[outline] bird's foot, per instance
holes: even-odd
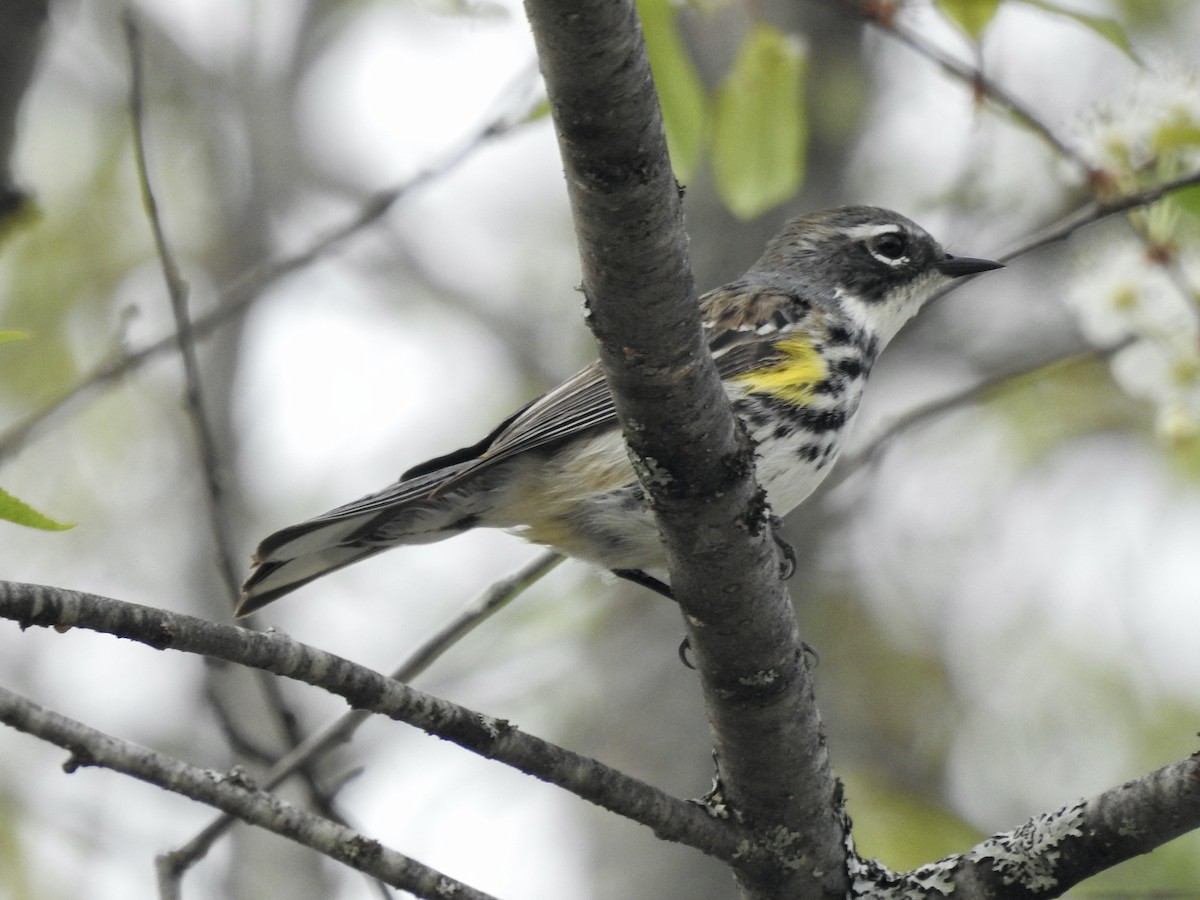
[[[644,587],[673,601],[676,600],[669,585],[639,569],[612,569],[612,573],[621,578]]]
[[[795,550],[791,543],[783,536],[783,521],[781,517],[772,514],[769,521],[772,537],[780,557],[780,577],[784,580],[790,579],[795,573],[797,566],[797,558]]]

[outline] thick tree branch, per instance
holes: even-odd
[[[297,842],[393,886],[432,900],[448,897],[496,900],[487,895],[336,823],[324,819],[256,788],[241,772],[222,773],[193,766],[156,751],[112,737],[45,708],[0,687],[0,722],[69,750],[72,755],[63,768],[69,773],[88,766],[105,767],[220,809],[229,814]]]
[[[853,895],[878,900],[914,900],[953,897],[965,900],[1041,900],[1058,897],[1077,884],[1117,864],[1150,851],[1200,826],[1200,753],[1190,757],[1095,796],[1047,814],[1038,815],[1012,831],[991,836],[972,849],[906,873],[892,873],[873,861],[861,861],[856,865]]]
[[[703,339],[690,274],[677,187],[670,170],[656,98],[633,2],[597,0],[564,4],[547,0],[526,0],[563,156],[579,243],[590,321],[641,483],[651,498],[669,555],[672,584],[683,610],[714,733],[725,800],[787,864],[773,871],[736,866],[746,897],[843,897],[847,886],[841,797],[828,761],[792,606],[781,583],[763,496],[754,479],[752,447],[735,421]]]
[[[43,586],[0,581],[0,618],[12,619],[25,627],[86,628],[141,642],[157,649],[171,649],[249,666],[319,687],[345,699],[353,708],[370,710],[420,728],[436,736],[565,789],[604,808],[650,827],[662,839],[681,842],[728,862],[755,855],[746,830],[732,822],[716,820],[695,804],[673,798],[656,788],[591,759],[522,732],[508,722],[475,712],[416,690],[348,660],[301,643],[279,632],[263,633],[90,594]]]

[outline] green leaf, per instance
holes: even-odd
[[[1184,212],[1195,219],[1200,220],[1200,185],[1196,185],[1173,192],[1167,197],[1168,201],[1175,205]]]
[[[530,123],[544,118],[550,115],[551,109],[549,99],[543,98],[533,105],[527,113],[522,121],[525,123]]]
[[[747,220],[795,195],[803,181],[807,138],[807,123],[804,94],[807,54],[802,42],[762,23],[754,27],[743,42],[734,65],[717,92],[714,113],[713,165],[716,188],[725,205],[737,216]]]
[[[0,520],[5,520],[28,527],[53,531],[67,530],[76,526],[71,523],[62,523],[48,517],[24,503],[0,487]]]
[[[676,178],[682,183],[688,183],[696,172],[702,159],[709,115],[709,99],[679,33],[677,8],[668,0],[638,0],[637,5],[652,72],[661,107],[669,153]]]
[[[1160,154],[1167,154],[1200,146],[1200,123],[1189,121],[1181,116],[1159,127],[1155,132],[1153,138],[1153,149]]]
[[[0,331],[0,343],[19,340],[25,340],[30,337],[28,333],[17,331]]]
[[[1001,0],[935,0],[936,5],[947,18],[956,25],[974,42],[978,42],[985,30],[997,13]]]
[[[1119,49],[1135,62],[1140,62],[1123,25],[1117,20],[1109,17],[1087,14],[1061,6],[1051,0],[1022,0],[1027,4],[1053,14],[1069,18],[1089,29]]]
[[[1177,472],[1192,481],[1200,481],[1200,436],[1190,435],[1172,440],[1168,446],[1168,458]]]

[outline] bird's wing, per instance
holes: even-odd
[[[442,493],[483,468],[492,466],[523,452],[554,444],[616,421],[612,397],[598,363],[594,363],[529,404],[495,430],[485,441],[475,447],[478,451],[473,460],[440,484],[435,493]],[[412,471],[427,471],[425,464]],[[451,460],[455,453],[443,459]]]
[[[430,500],[455,488],[474,475],[525,452],[554,445],[599,428],[615,425],[616,416],[612,397],[598,363],[594,363],[511,415],[478,443],[418,465],[383,490],[338,507],[315,518],[284,529],[264,539],[256,552],[255,569],[245,584],[239,615],[248,613],[322,575],[385,549],[388,544],[375,539],[380,522],[408,503]],[[799,323],[781,318],[781,308],[803,315],[802,305],[787,295],[736,283],[709,293],[702,300],[709,347],[723,381],[776,363],[781,357],[775,345],[781,331],[792,331]]]
[[[382,491],[326,513],[322,518],[339,519],[385,508],[414,499],[442,494],[478,472],[530,450],[548,446],[616,422],[613,399],[598,363],[593,363],[555,388],[518,410],[478,443],[428,461],[405,472],[400,481]],[[796,308],[796,298],[781,293],[734,284],[714,291],[702,298],[709,344],[722,380],[774,363],[779,358],[773,343],[780,331],[795,324],[781,319],[777,311]]]
[[[429,471],[432,464],[466,462],[470,453],[470,462],[439,485],[435,493],[441,493],[484,468],[530,450],[551,445],[617,421],[612,397],[598,362],[592,364],[516,413],[479,444],[410,470],[410,474],[422,474]],[[735,284],[711,292],[703,298],[709,346],[723,380],[778,361],[774,343],[781,328],[794,324],[772,315],[775,310],[794,306],[795,297],[764,289],[750,290]],[[743,316],[734,321],[732,316],[713,316],[714,312],[727,307]],[[751,317],[762,327],[756,329],[746,320]]]
[[[388,488],[326,513],[321,519],[342,519],[384,509],[419,498],[439,496],[487,468],[525,452],[553,445],[617,421],[612,396],[597,361],[511,415],[480,442],[415,466]],[[721,378],[726,380],[781,360],[775,343],[781,332],[795,329],[798,323],[789,317],[807,312],[807,305],[786,293],[735,283],[707,293],[702,299],[708,342]]]
[[[311,520],[281,530],[264,540],[257,551],[259,560],[272,559],[283,547],[319,526],[350,520],[370,513],[383,512],[412,501],[439,496],[479,472],[529,450],[552,445],[593,429],[617,423],[613,400],[598,363],[593,363],[555,388],[518,410],[475,445],[432,459],[407,471],[399,480],[380,491],[335,508]],[[710,331],[709,342],[722,380],[771,364],[779,358],[773,344],[778,332],[772,326],[758,331],[743,321],[723,321],[714,329],[712,319],[705,318]],[[727,287],[706,295],[706,301],[727,299],[731,291]],[[774,294],[776,303],[787,299]],[[711,302],[705,312],[712,312]],[[770,298],[759,296],[764,303]]]

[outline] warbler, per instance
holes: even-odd
[[[745,275],[704,295],[700,301],[708,345],[734,411],[755,444],[758,476],[774,514],[785,515],[812,492],[834,464],[878,354],[923,304],[953,279],[1002,267],[997,261],[951,256],[925,231],[905,216],[877,207],[853,206],[812,213],[790,220]],[[510,529],[529,539],[669,593],[656,574],[665,572],[665,553],[653,516],[634,473],[602,370],[596,362],[514,413],[474,445],[416,465],[383,490],[268,536],[259,546],[236,614],[245,615],[321,576],[392,547],[438,541],[477,527]]]

